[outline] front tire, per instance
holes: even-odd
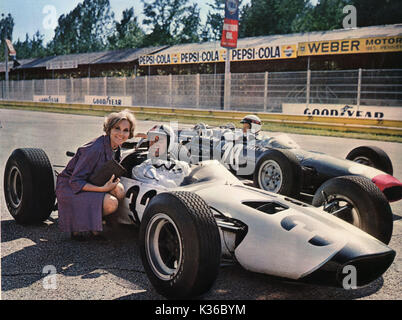
[[[299,195],[301,187],[301,168],[299,163],[295,156],[290,151],[273,149],[264,153],[257,162],[255,167],[253,179],[255,187],[272,192],[296,198]]]
[[[390,243],[393,227],[393,220],[391,208],[383,193],[369,179],[359,176],[341,176],[329,180],[322,185],[315,193],[312,204],[317,207],[321,207],[324,203],[329,213],[333,214],[363,230],[386,244]]]
[[[161,193],[153,198],[144,213],[140,229],[140,250],[142,262],[147,275],[157,292],[169,299],[179,299],[196,297],[205,293],[211,288],[218,274],[221,254],[221,245],[219,231],[211,210],[202,198],[192,192],[173,192],[171,193]]]
[[[42,222],[49,217],[54,208],[55,200],[54,179],[52,166],[46,154],[42,149],[30,148],[21,148],[13,151],[8,160],[5,167],[4,178],[4,191],[6,204],[10,213],[18,224],[33,224]]]

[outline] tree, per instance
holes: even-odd
[[[26,34],[26,38],[23,42],[18,39],[13,45],[17,53],[17,58],[19,59],[34,58],[38,58],[46,56],[47,52],[45,47],[43,43],[44,37],[38,30],[32,37],[32,39],[30,39],[28,34]]]
[[[3,62],[5,58],[4,54],[5,50],[5,39],[10,39],[8,40],[12,41],[12,36],[14,25],[14,20],[10,13],[6,16],[3,12],[1,15],[0,24],[0,39],[1,43],[0,50],[0,58]]]
[[[53,40],[49,43],[49,48],[52,53],[57,55],[74,53],[91,52],[104,50],[108,45],[108,40],[112,32],[114,14],[111,12],[109,0],[86,0],[78,4],[71,12],[65,15],[61,15],[58,20],[58,25],[55,30],[55,34]]]
[[[330,30],[339,29],[343,28],[343,19],[345,15],[343,12],[343,8],[348,4],[350,4],[350,0],[320,0],[316,6],[308,5],[305,7],[301,15],[297,16],[295,20],[293,20],[292,25],[292,32],[299,32],[322,31]]]
[[[342,9],[347,5],[352,5],[356,7],[357,19],[357,27],[402,23],[402,17],[399,12],[402,12],[402,2],[399,0],[387,0],[383,1],[371,0],[321,0],[314,6],[308,4],[300,15],[296,17],[292,24],[292,31],[297,32],[324,31],[329,30],[339,29],[343,28],[343,20],[345,16]]]
[[[213,4],[208,4],[210,8],[207,17],[205,26],[202,32],[202,37],[201,35],[203,41],[208,41],[212,40],[213,41],[220,40],[221,38],[223,24],[224,16],[225,4],[225,0],[214,0]]]
[[[376,25],[381,25],[401,23],[402,21],[402,1],[398,0],[386,0],[382,1],[374,0],[351,0],[350,3],[356,7],[357,13],[357,26],[360,27]]]
[[[199,10],[197,4],[189,5],[187,0],[154,0],[153,2],[149,2],[142,0],[144,7],[143,13],[145,17],[143,24],[149,27],[150,31],[146,36],[144,40],[144,45],[147,46],[157,45],[176,44],[183,42],[193,41],[194,42],[198,41],[199,17]]]
[[[109,45],[111,49],[115,49],[136,48],[142,47],[145,34],[139,25],[137,19],[134,14],[134,8],[132,7],[129,9],[125,9],[122,14],[122,18],[120,22],[115,22],[115,31],[112,36],[109,37]]]
[[[239,26],[240,37],[259,36],[277,34],[286,34],[292,32],[292,23],[305,8],[308,3],[308,0],[251,0],[251,2],[242,8]]]

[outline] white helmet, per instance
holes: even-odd
[[[163,156],[171,151],[173,145],[174,139],[174,132],[170,126],[166,125],[156,125],[150,129],[147,133],[147,137],[149,141],[150,145],[149,150],[149,155],[152,157],[159,157]]]
[[[256,134],[260,131],[262,126],[261,121],[259,117],[255,115],[247,115],[239,122],[242,123],[248,123],[250,126],[250,131],[255,134]]]

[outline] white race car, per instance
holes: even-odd
[[[365,285],[378,278],[389,268],[395,257],[396,252],[380,241],[352,225],[322,210],[284,196],[245,185],[214,159],[194,166],[179,186],[170,188],[132,178],[130,173],[121,179],[126,191],[126,199],[118,212],[119,222],[140,225],[139,242],[142,262],[149,279],[158,292],[168,298],[189,298],[201,295],[209,290],[217,277],[221,260],[228,257],[250,271],[296,280],[343,287],[350,266],[356,268],[356,286]],[[27,148],[14,150],[6,164],[4,178],[5,199],[10,213],[18,223],[24,224],[47,220],[52,211],[56,210],[54,188],[55,171],[44,151],[40,149]],[[374,189],[368,193],[362,186],[362,177],[350,177],[352,183],[362,190],[362,195],[374,210],[380,210],[387,214],[392,214],[387,201],[381,191]],[[137,165],[146,158],[147,150],[139,149],[129,155],[134,160],[132,166]]]

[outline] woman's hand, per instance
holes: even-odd
[[[111,178],[102,188],[105,191],[103,192],[108,192],[114,190],[117,185],[120,181],[120,180],[118,177],[114,182],[115,177],[114,173]]]

